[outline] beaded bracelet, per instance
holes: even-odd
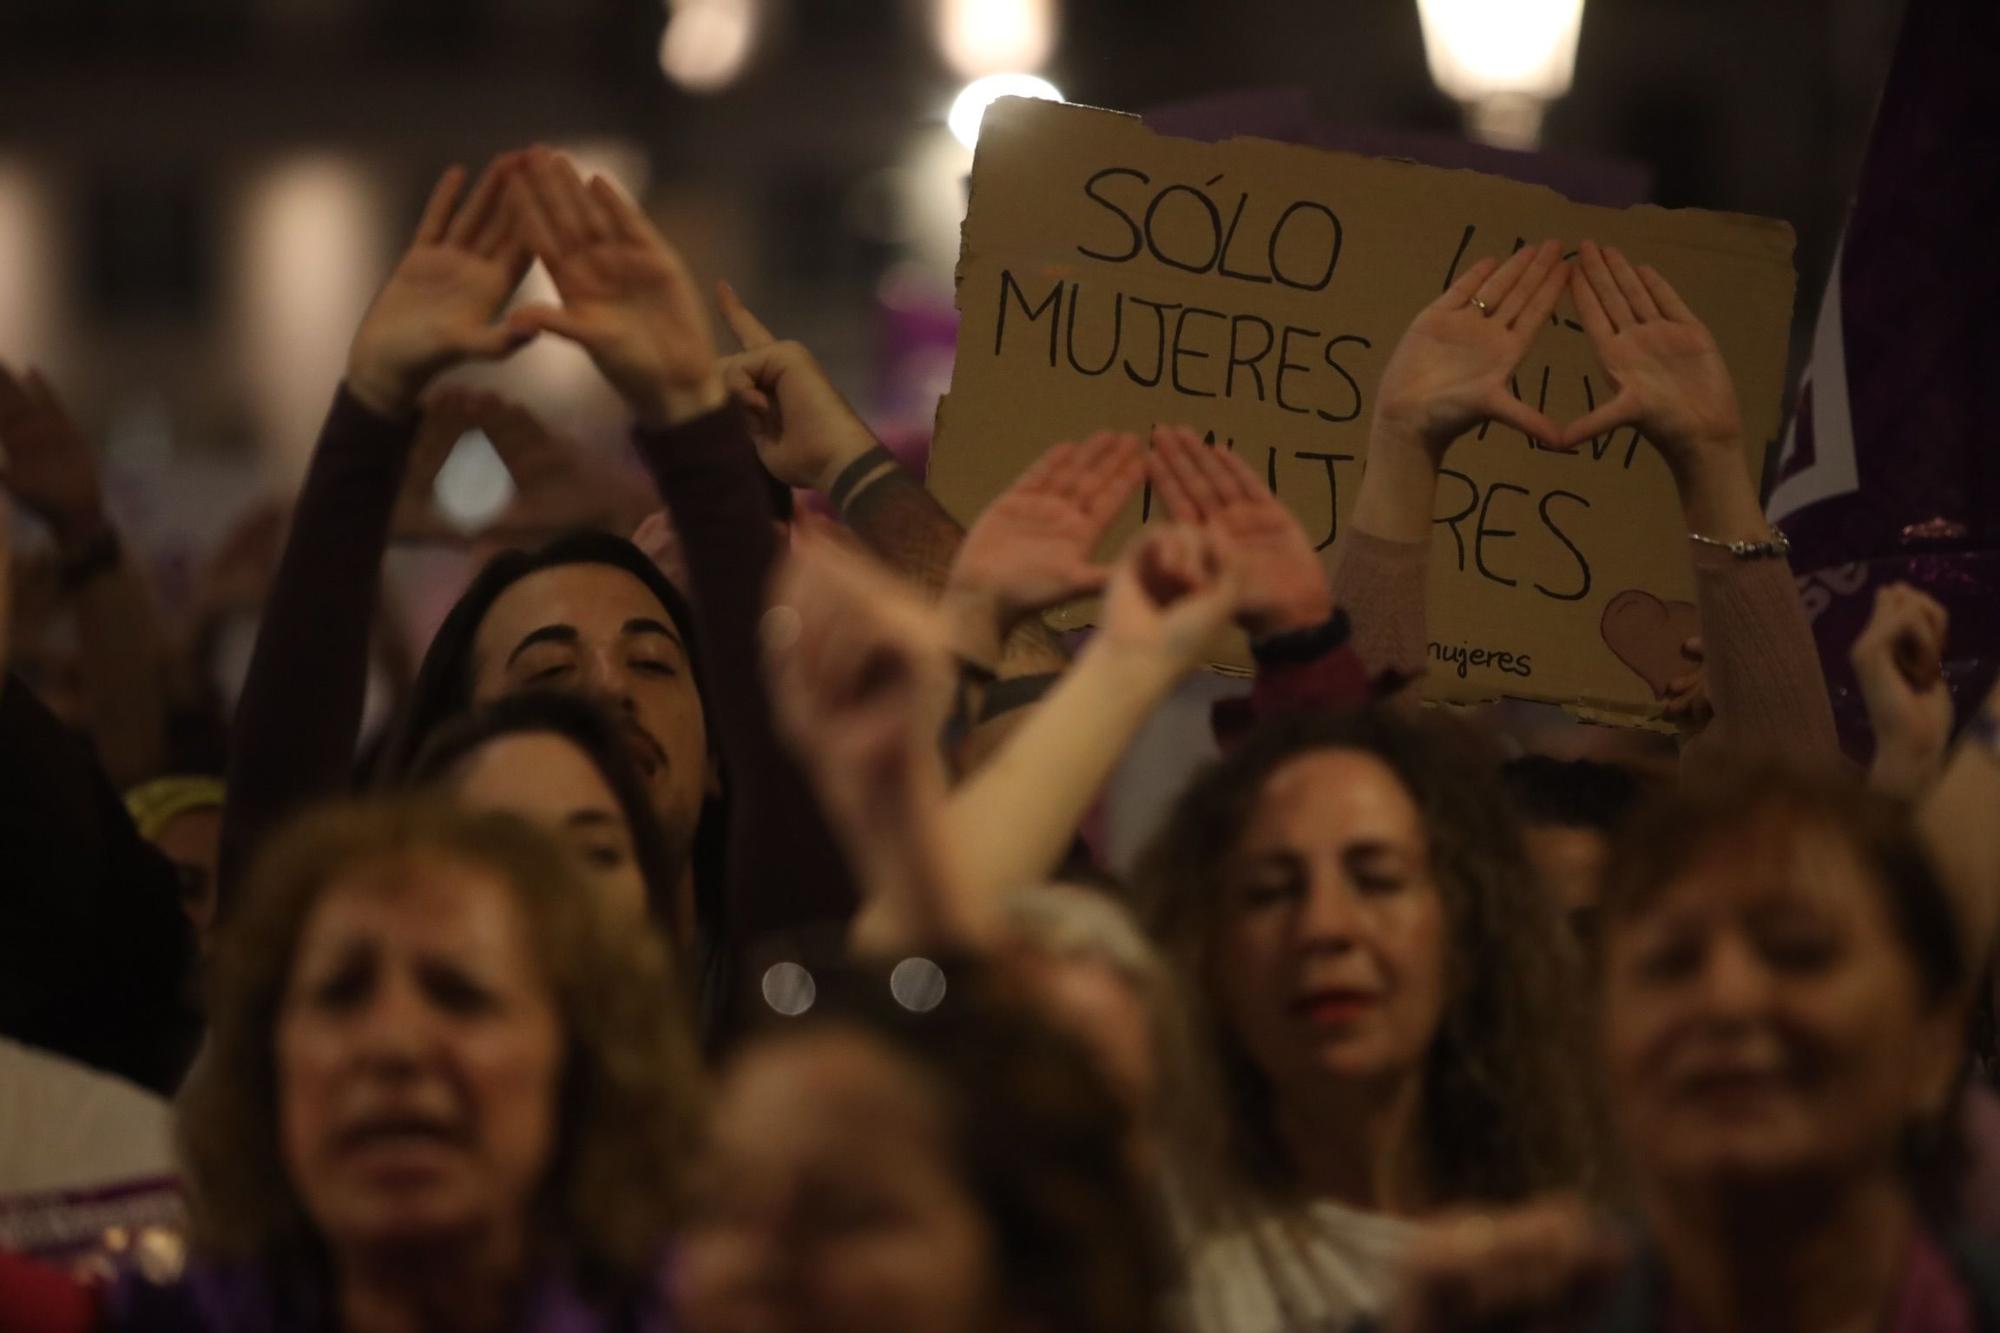
[[[1698,544],[1728,551],[1731,555],[1740,560],[1787,557],[1791,549],[1791,542],[1782,532],[1775,530],[1766,540],[1726,542],[1692,532],[1688,534],[1690,540]]]

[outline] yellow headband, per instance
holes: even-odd
[[[141,836],[150,842],[174,819],[187,812],[222,807],[226,790],[221,780],[204,776],[168,776],[147,781],[131,789],[125,796],[126,807]]]

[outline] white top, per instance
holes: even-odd
[[[173,1174],[169,1102],[131,1084],[56,1055],[0,1038],[0,1197],[82,1189]]]
[[[1381,1316],[1391,1299],[1403,1259],[1420,1227],[1411,1221],[1361,1211],[1328,1201],[1318,1201],[1296,1210],[1265,1214],[1239,1227],[1211,1231],[1193,1241],[1188,1267],[1187,1316],[1194,1333],[1334,1333],[1362,1315]]]

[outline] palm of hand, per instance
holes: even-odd
[[[1618,392],[1634,399],[1636,421],[1648,438],[1669,449],[1681,450],[1712,440],[1734,448],[1740,429],[1734,390],[1726,366],[1711,335],[1700,324],[1655,320],[1625,328],[1601,349],[1601,359]]]
[[[438,245],[415,246],[399,263],[363,326],[362,339],[374,332],[379,351],[392,363],[431,367],[469,348],[512,289],[511,274],[499,263],[456,248]]]
[[[627,392],[640,391],[660,380],[676,384],[696,383],[708,375],[714,360],[713,346],[705,316],[685,280],[666,257],[646,246],[618,241],[598,241],[565,257],[554,266],[553,276],[569,316],[587,332],[586,340],[607,374]]]
[[[1057,496],[1008,494],[993,503],[967,534],[957,559],[955,577],[965,583],[992,589],[1008,611],[1032,610],[1059,604],[1096,586],[1102,580],[1088,558],[1097,535],[1091,519],[1075,505]]]
[[[1412,324],[1385,370],[1377,395],[1383,412],[1403,416],[1427,439],[1447,444],[1489,414],[1488,406],[1507,392],[1509,374],[1521,351],[1510,331],[1493,319],[1467,320],[1457,312],[1427,312]]]
[[[1256,501],[1228,505],[1212,513],[1207,520],[1232,545],[1244,586],[1242,612],[1256,615],[1284,607],[1303,606],[1321,607],[1330,604],[1331,592],[1324,566],[1298,522],[1279,503]]]

